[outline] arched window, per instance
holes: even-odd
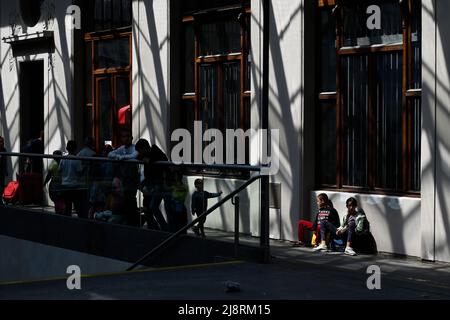
[[[20,11],[23,22],[29,27],[32,27],[36,25],[39,21],[41,17],[41,6],[43,2],[42,0],[20,0],[19,3]]]

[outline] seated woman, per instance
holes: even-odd
[[[316,215],[314,222],[309,221],[305,220],[300,220],[298,224],[298,241],[292,246],[301,246],[305,245],[305,230],[313,231],[315,235],[318,243],[320,240],[320,222],[323,220],[328,220],[331,213],[332,218],[339,220],[337,212],[333,207],[333,205],[326,194],[322,193],[317,196],[316,201],[319,210]]]
[[[376,242],[370,230],[370,224],[364,211],[360,208],[358,206],[357,200],[354,198],[350,198],[345,202],[348,209],[348,214],[343,219],[337,235],[344,235],[342,236],[347,239],[347,244],[346,248],[356,249],[354,251],[366,254],[377,254],[377,249]],[[349,255],[352,250],[346,250]],[[345,236],[347,232],[347,237]],[[351,221],[354,220],[354,223]]]
[[[344,253],[347,255],[355,256],[356,254],[354,247],[361,248],[361,251],[371,251],[363,249],[371,243],[363,244],[369,238],[373,239],[370,233],[370,225],[363,210],[359,207],[356,199],[352,197],[346,200],[346,206],[348,210],[347,214],[343,218],[339,228],[329,224],[324,224],[320,226],[324,232],[328,231],[337,238],[343,238],[346,242],[346,247]]]

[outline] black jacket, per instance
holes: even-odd
[[[158,146],[154,144],[149,152],[143,155],[142,159],[145,163],[144,168],[144,173],[145,179],[143,183],[145,185],[155,185],[155,184],[159,185],[164,184],[167,174],[168,167],[154,165],[154,162],[164,161],[168,161],[168,157],[166,155]]]
[[[319,211],[316,216],[315,220],[313,224],[313,230],[316,230],[317,227],[322,221],[327,220],[332,224],[337,227],[341,226],[340,225],[340,221],[338,213],[334,208],[330,207],[326,207],[324,208],[320,208]]]

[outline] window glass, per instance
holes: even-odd
[[[97,50],[96,68],[98,69],[118,67],[126,67],[130,65],[130,54],[129,41],[128,37],[124,38],[98,41],[97,44]]]
[[[416,98],[411,101],[412,115],[412,131],[411,152],[412,156],[411,177],[411,185],[412,191],[420,191],[421,187],[421,127],[422,129],[421,120],[421,98]]]
[[[91,104],[92,102],[92,43],[93,42],[89,41],[85,43],[85,74],[86,72],[85,80],[86,102],[86,103]]]
[[[333,100],[324,101],[320,101],[319,108],[319,116],[316,123],[319,141],[318,146],[318,157],[317,162],[319,170],[318,171],[319,182],[323,185],[336,185],[336,161],[337,151],[336,146],[337,142],[336,135],[336,101]]]
[[[202,64],[200,67],[200,75],[201,83],[200,81],[201,98],[200,107],[203,124],[205,127],[205,129],[212,128],[218,129],[221,128],[220,124],[220,120],[221,110],[219,110],[218,101],[218,71],[216,66],[212,64]]]
[[[120,108],[130,104],[130,81],[128,77],[123,76],[119,76],[117,77],[116,78],[116,103],[118,108]]]
[[[191,14],[198,11],[203,10],[210,10],[214,8],[218,8],[242,4],[249,4],[251,1],[233,0],[193,0],[195,1],[182,1],[182,10],[183,14]]]
[[[108,29],[112,29],[113,25],[112,22],[112,0],[103,0],[103,29],[107,30]]]
[[[376,187],[398,190],[402,187],[401,182],[402,144],[402,52],[394,52],[378,55],[376,55],[376,101],[377,123],[377,160],[378,170],[376,176],[377,183]]]
[[[43,2],[42,0],[20,0],[19,3],[20,11],[23,22],[28,26],[31,27],[35,26],[39,21],[41,16],[41,6]]]
[[[200,28],[200,55],[204,56],[224,54],[237,53],[241,52],[240,35],[240,24],[237,20],[237,14],[236,16],[236,20],[230,20],[216,21],[202,24]]]
[[[183,93],[191,93],[195,92],[195,85],[194,81],[195,75],[195,60],[194,62],[195,54],[195,36],[193,24],[189,23],[184,25],[184,82],[184,86]]]
[[[328,8],[321,10],[320,16],[321,20],[321,49],[320,64],[321,68],[320,79],[320,92],[332,92],[336,91],[336,50],[335,46],[336,40],[336,25],[334,17],[331,14],[331,9]]]
[[[94,19],[95,31],[99,31],[131,26],[132,5],[131,0],[95,0],[94,13]]]
[[[345,3],[343,7],[343,43],[344,47],[353,46],[366,46],[378,44],[389,44],[403,42],[403,37],[402,22],[399,1],[379,3],[377,5],[380,9],[380,25],[381,29],[369,29],[367,24],[370,20],[372,13],[368,14],[366,9],[374,3],[365,1]]]
[[[100,0],[96,0],[95,3],[95,10],[94,17],[95,23],[94,21],[95,29],[96,30],[102,30],[103,28],[103,2]]]
[[[132,0],[122,0],[122,16],[121,14],[122,20],[122,26],[130,26],[132,23]]]
[[[240,118],[240,107],[241,103],[240,99],[241,95],[240,88],[240,63],[226,63],[223,67],[224,80],[222,81],[223,85],[223,91],[224,101],[223,101],[225,117],[225,129],[236,129],[241,127]]]
[[[98,94],[99,114],[99,118],[100,122],[98,124],[100,139],[99,141],[103,144],[106,141],[113,141],[113,116],[112,109],[113,105],[112,94],[111,82],[110,78],[106,78],[98,81]]]
[[[421,52],[421,0],[414,0],[412,3],[412,19],[411,46],[411,64],[412,62],[411,71],[411,89],[418,89],[422,88],[421,80],[422,78],[421,71],[421,59],[422,61]]]
[[[342,90],[344,97],[344,125],[345,129],[344,142],[344,185],[349,186],[367,187],[368,183],[368,97],[369,90],[368,83],[368,56],[362,55],[360,56],[351,56],[343,58],[342,65],[342,70],[343,86]]]

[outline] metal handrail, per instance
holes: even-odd
[[[185,162],[181,163],[177,163],[169,161],[158,161],[152,163],[152,165],[173,166],[185,168],[200,169],[230,170],[241,171],[245,171],[258,172],[262,170],[263,166],[242,165],[224,164],[213,164],[189,163]],[[122,160],[112,159],[104,157],[84,157],[68,155],[65,156],[44,154],[24,153],[4,152],[0,152],[0,156],[21,157],[37,158],[46,159],[60,159],[79,160],[83,161],[106,162],[110,162],[123,163],[129,162],[137,164],[145,164],[145,162],[140,160],[135,159],[127,160]]]
[[[158,251],[165,247],[182,233],[190,228],[196,223],[203,218],[208,216],[211,213],[245,189],[253,183],[263,177],[262,175],[258,175],[251,178],[238,188],[229,194],[224,198],[209,209],[204,212],[195,219],[179,230],[173,234],[161,243],[146,254],[127,269],[126,271],[131,271],[143,262],[147,260]]]
[[[261,224],[260,245],[264,250],[264,261],[268,262],[270,258],[269,251],[268,214],[268,187],[269,183],[268,176],[259,174],[248,180],[242,185],[195,219],[165,240],[149,252],[126,270],[131,271],[141,263],[149,258],[158,251],[165,247],[182,233],[191,227],[201,219],[207,216],[256,181],[261,179]],[[269,166],[233,165],[228,165],[218,164],[212,165],[196,163],[176,163],[168,161],[158,161],[150,164],[154,165],[171,166],[181,168],[187,168],[208,170],[208,169],[237,171],[260,172]],[[0,156],[19,157],[25,157],[47,159],[63,159],[87,161],[123,163],[131,163],[145,165],[145,161],[135,160],[120,160],[101,157],[86,157],[63,155],[64,156],[44,154],[26,153],[0,152]]]

